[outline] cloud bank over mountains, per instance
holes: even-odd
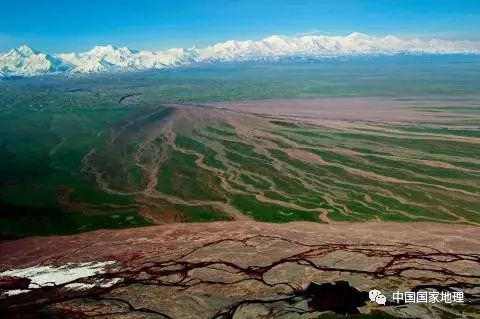
[[[467,40],[415,39],[400,38],[393,36],[377,37],[359,33],[353,33],[346,36],[335,36],[309,35],[294,37],[290,37],[274,35],[258,41],[249,40],[245,41],[228,41],[203,48],[175,48],[157,52],[137,50],[132,50],[126,47],[118,48],[110,45],[104,46],[96,46],[90,51],[79,53],[63,53],[51,55],[34,50],[24,45],[9,51],[0,55],[0,78],[14,76],[33,76],[58,73],[70,74],[146,70],[207,63],[259,61],[274,61],[284,59],[306,58],[317,59],[336,57],[369,55],[418,54],[480,54],[480,41]]]

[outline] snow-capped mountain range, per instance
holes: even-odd
[[[415,39],[400,38],[393,36],[377,37],[359,33],[353,33],[346,36],[335,36],[315,35],[296,37],[291,37],[274,35],[258,41],[249,40],[245,41],[228,41],[203,48],[175,48],[157,52],[132,50],[126,47],[118,48],[110,45],[104,46],[95,46],[92,50],[81,53],[61,53],[52,55],[36,51],[25,45],[0,55],[0,78],[14,76],[33,76],[56,73],[91,73],[111,71],[129,71],[164,68],[202,63],[223,62],[238,62],[264,60],[271,61],[287,58],[318,58],[363,55],[422,54],[480,54],[480,41],[467,40]]]

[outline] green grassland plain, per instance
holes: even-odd
[[[139,227],[154,223],[248,219],[269,222],[286,222],[300,220],[320,222],[383,220],[388,221],[430,221],[478,224],[480,220],[480,107],[477,99],[480,86],[480,59],[476,57],[416,57],[400,56],[314,62],[204,66],[196,68],[136,73],[66,77],[53,76],[0,82],[0,234],[5,238],[38,235],[66,234],[105,228]],[[339,120],[340,126],[273,114],[247,114],[210,103],[247,100],[323,98],[363,99],[379,98],[405,102],[418,120]]]

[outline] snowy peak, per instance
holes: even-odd
[[[370,38],[369,37],[369,35],[362,33],[358,32],[354,32],[352,33],[345,37],[349,38],[366,39]]]
[[[76,73],[87,73],[109,71],[126,71],[159,68],[195,62],[195,52],[189,49],[175,48],[164,51],[157,52],[132,50],[126,47],[117,48],[117,47],[111,45],[97,46],[86,52],[65,54],[58,54],[57,57],[68,63],[72,66],[71,72]]]
[[[22,45],[15,50],[25,56],[29,56],[34,55],[39,53],[28,46],[26,45]]]
[[[200,63],[269,60],[274,61],[285,58],[318,58],[363,55],[410,54],[480,54],[480,41],[429,39],[406,39],[388,35],[384,37],[377,37],[357,32],[344,36],[309,35],[298,37],[290,37],[279,35],[273,35],[261,40],[251,40],[241,41],[231,40],[202,48],[174,48],[162,51],[141,51],[132,50],[126,47],[116,47],[112,45],[106,45],[96,46],[86,52],[49,55],[35,50],[27,46],[23,45],[4,54],[0,54],[0,77],[13,75],[28,76],[56,73],[85,73],[142,70],[147,69],[158,69]]]
[[[96,46],[89,51],[81,53],[59,54],[56,56],[71,66],[70,72],[75,73],[92,73],[108,71],[113,71],[120,68],[125,68],[129,66],[129,60],[131,59],[132,53],[128,48],[118,48],[111,45],[105,46]]]
[[[15,56],[27,58],[28,57],[38,54],[39,52],[34,50],[28,46],[26,45],[22,45],[17,48],[14,48],[10,50],[7,54],[10,56]]]
[[[87,52],[88,54],[93,55],[100,57],[117,56],[127,56],[133,54],[131,50],[126,47],[118,48],[114,46],[110,45],[105,45],[107,46],[95,46],[94,48]]]
[[[67,71],[69,69],[68,65],[65,65],[63,61],[47,54],[36,51],[25,45],[19,47],[11,50],[5,54],[0,54],[0,69],[4,74],[18,76],[28,76]]]
[[[89,52],[89,53],[94,54],[105,54],[117,51],[118,49],[118,48],[112,45],[107,45],[103,46],[94,46]]]

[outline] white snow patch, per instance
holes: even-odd
[[[13,290],[9,290],[3,293],[3,294],[8,296],[12,296],[28,292],[31,290],[21,289],[15,289]]]
[[[5,276],[31,279],[28,289],[36,289],[45,286],[50,286],[59,285],[82,278],[87,278],[105,272],[105,267],[114,264],[116,261],[106,261],[104,262],[99,262],[71,263],[61,266],[34,266],[29,268],[8,270],[0,273],[0,276]],[[119,278],[115,278],[106,282],[100,282],[100,286],[107,287],[114,284],[120,280]],[[22,290],[19,289],[3,292],[7,295],[14,295],[27,292],[30,290]],[[73,283],[65,286],[75,285],[72,287],[75,287],[76,283]],[[85,284],[77,284],[80,285],[87,285]]]
[[[86,290],[91,289],[95,287],[99,287],[106,288],[110,287],[117,283],[122,281],[124,279],[120,278],[113,278],[113,279],[95,282],[96,283],[73,283],[65,285],[64,287],[68,289],[81,290]]]

